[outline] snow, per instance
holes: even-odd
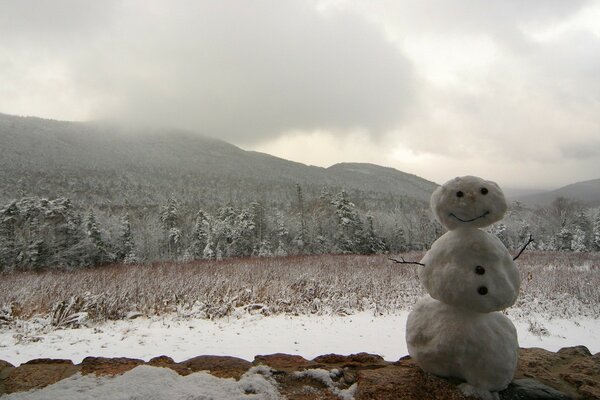
[[[244,315],[236,318],[213,321],[202,319],[183,319],[175,315],[108,322],[87,328],[57,330],[45,333],[23,335],[12,328],[0,332],[0,358],[16,365],[35,358],[66,358],[78,363],[87,355],[149,359],[164,354],[181,361],[203,354],[226,355],[252,360],[255,355],[281,352],[301,355],[308,359],[327,353],[349,354],[363,351],[382,355],[387,361],[395,361],[406,354],[405,329],[408,312],[400,312],[396,315],[373,316],[369,311],[349,316],[282,316]],[[160,399],[167,398],[175,400],[234,399],[279,399],[276,384],[271,380],[268,368],[262,366],[251,368],[238,383],[231,379],[220,379],[200,371],[182,378],[170,369],[146,366],[141,366],[114,378],[76,375],[41,390],[3,396],[2,400],[29,400],[58,398],[66,400],[79,399]],[[530,315],[526,318],[519,317],[515,322],[521,347],[540,347],[553,351],[568,346],[583,344],[594,353],[600,352],[600,343],[597,339],[600,323],[600,319],[581,319],[577,320],[549,319]],[[344,390],[336,387],[330,376],[337,371],[309,370],[305,374],[321,381],[341,399],[352,400],[356,385]],[[548,331],[545,335],[536,335],[530,331],[532,324]]]
[[[84,376],[78,374],[42,389],[19,393],[14,393],[1,398],[8,400],[44,400],[51,399],[74,400],[95,400],[100,399],[123,400],[139,399],[158,400],[163,399],[186,400],[215,400],[248,399],[276,400],[281,398],[276,383],[271,379],[269,371],[264,367],[254,367],[242,376],[240,380],[218,378],[204,372],[200,372],[184,376],[179,375],[171,369],[147,366],[139,366],[121,375],[113,377],[97,377],[92,374]]]
[[[298,371],[294,373],[295,377],[299,378],[303,378],[308,377],[319,381],[326,385],[330,390],[333,393],[337,396],[342,400],[349,400],[353,399],[355,393],[357,388],[357,384],[355,383],[346,389],[341,389],[336,386],[331,376],[333,374],[334,370],[330,371],[322,369],[308,369],[310,370]]]
[[[242,315],[237,318],[224,319],[212,321],[204,319],[183,319],[174,315],[150,318],[142,317],[131,320],[111,321],[89,327],[35,333],[34,329],[28,329],[28,335],[22,335],[22,330],[8,329],[0,330],[0,358],[15,365],[37,358],[54,358],[69,359],[78,364],[87,356],[140,358],[147,361],[156,356],[168,355],[178,362],[200,355],[228,355],[252,361],[255,355],[281,352],[300,355],[308,359],[327,353],[349,354],[363,352],[378,354],[388,361],[395,361],[408,354],[405,341],[405,329],[408,312],[401,311],[394,315],[373,316],[373,312],[364,312],[348,316],[284,316]],[[522,316],[519,309],[508,309],[508,315],[516,325],[520,347],[539,347],[554,351],[566,346],[585,345],[594,353],[600,352],[600,340],[596,337],[600,329],[600,319],[580,318],[576,320],[550,319],[535,315]],[[540,336],[529,331],[532,324],[545,329],[549,334]]]

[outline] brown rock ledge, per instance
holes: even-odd
[[[81,364],[75,365],[69,360],[36,359],[16,367],[5,361],[0,360],[0,394],[24,391],[49,385],[77,373],[103,375],[119,375],[139,365],[149,365],[173,369],[182,376],[199,371],[206,371],[218,377],[239,379],[252,365],[267,365],[272,368],[281,393],[286,399],[295,400],[338,399],[329,386],[310,374],[300,374],[296,372],[314,369],[327,369],[337,389],[344,390],[356,384],[355,399],[397,400],[408,399],[423,399],[456,400],[465,398],[457,388],[459,381],[440,378],[422,371],[410,357],[405,357],[395,362],[386,362],[378,355],[360,353],[349,355],[326,354],[309,361],[298,355],[278,354],[256,356],[252,363],[235,357],[213,356],[200,356],[178,363],[166,356],[155,357],[147,363],[139,359],[90,357],[85,358]],[[500,395],[502,400],[549,399],[600,399],[600,353],[593,355],[583,345],[562,349],[555,353],[537,348],[521,349],[514,383]]]

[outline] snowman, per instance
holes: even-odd
[[[513,305],[519,292],[520,278],[513,259],[499,238],[480,229],[502,219],[507,209],[507,204],[503,193],[496,183],[472,176],[454,178],[434,191],[431,198],[431,207],[437,219],[449,231],[434,242],[420,263],[419,279],[429,294],[418,301],[407,320],[406,337],[409,354],[426,371],[439,376],[456,378],[467,381],[459,386],[463,393],[486,399],[498,398],[497,392],[506,388],[513,378],[518,356],[517,332],[511,321],[499,311]]]

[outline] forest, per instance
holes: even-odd
[[[64,197],[52,199],[27,197],[4,204],[0,209],[0,271],[20,271],[50,269],[71,269],[116,263],[131,264],[146,264],[158,261],[220,260],[224,258],[327,254],[395,254],[415,250],[424,250],[443,233],[442,227],[434,220],[425,202],[405,202],[396,208],[369,210],[363,198],[354,198],[343,190],[333,194],[325,187],[319,196],[305,196],[301,186],[296,184],[292,203],[275,206],[258,201],[239,204],[229,204],[200,209],[173,194],[161,205],[154,207],[121,206],[117,207],[87,207]],[[600,213],[598,209],[583,207],[573,200],[558,198],[549,206],[526,207],[517,202],[511,203],[506,218],[489,228],[510,250],[519,249],[531,234],[535,238],[532,248],[540,250],[587,252],[600,251]]]

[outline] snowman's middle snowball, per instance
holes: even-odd
[[[462,229],[454,231],[449,231],[437,240],[421,261],[426,266],[419,269],[419,276],[421,281],[431,297],[447,304],[480,312],[489,312],[502,310],[514,304],[518,295],[520,284],[520,278],[514,262],[502,242],[496,237],[478,229]]]

